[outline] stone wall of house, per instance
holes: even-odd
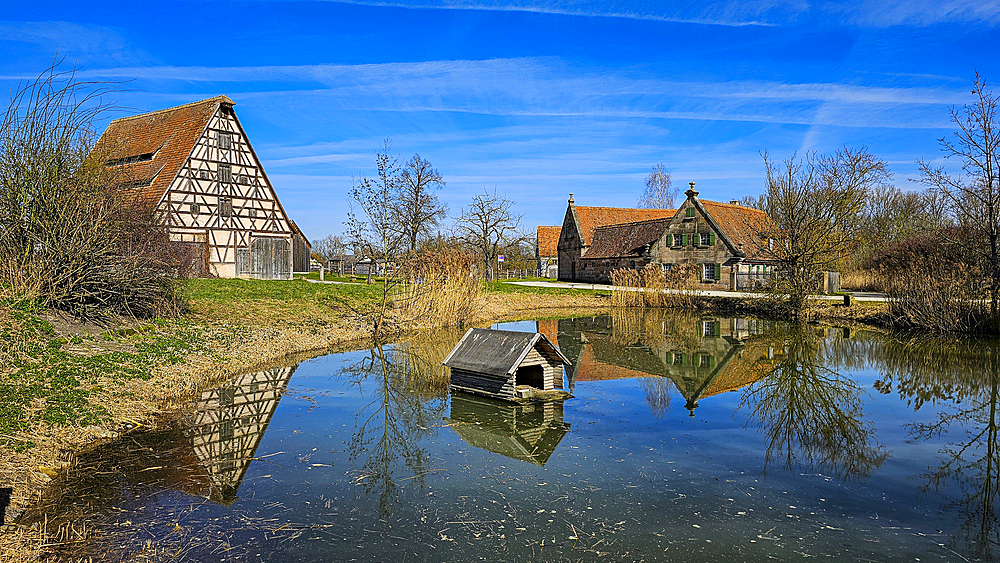
[[[585,250],[582,244],[581,236],[577,228],[571,205],[567,208],[557,247],[558,253],[558,281],[579,281],[580,259]]]
[[[616,269],[636,269],[640,270],[653,261],[650,259],[618,258],[620,259],[583,259],[579,261],[581,265],[577,270],[577,280],[589,283],[594,283],[607,284],[611,283],[610,272]]]
[[[711,280],[704,277],[704,266],[701,266],[702,278],[701,287],[705,289],[730,289],[734,270],[741,260],[734,255],[723,241],[720,233],[714,231],[709,222],[689,197],[679,208],[664,234],[651,250],[656,262],[670,265],[687,264],[719,264],[718,279]],[[709,235],[708,244],[702,244],[701,235]]]

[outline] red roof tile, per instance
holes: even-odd
[[[741,248],[748,258],[759,257],[763,246],[761,239],[754,234],[766,231],[771,222],[770,218],[761,210],[735,205],[702,200],[698,200],[730,241],[737,249]]]
[[[593,231],[599,226],[612,225],[657,219],[672,218],[677,210],[669,209],[647,209],[574,206],[583,239],[583,244],[587,245],[591,244]]]
[[[207,126],[212,116],[221,105],[235,106],[233,101],[224,95],[180,106],[115,120],[108,127],[98,142],[94,151],[109,162],[120,159],[152,155],[152,159],[121,165],[124,182],[134,182],[140,185],[139,192],[146,199],[158,201],[167,190]]]
[[[559,238],[561,231],[561,226],[537,226],[538,252],[539,257],[558,257],[558,252],[557,247]]]

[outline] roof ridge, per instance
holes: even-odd
[[[766,213],[762,210],[751,207],[735,204],[719,202],[708,200],[698,200],[703,204],[709,204],[722,206],[732,208],[754,211],[762,213]]]
[[[615,227],[626,225],[632,225],[641,223],[669,221],[673,218],[662,217],[661,218],[645,219],[634,221],[627,221],[622,223],[618,223],[601,225],[595,226],[593,230]]]
[[[619,210],[642,211],[648,212],[655,211],[676,211],[676,209],[658,208],[642,208],[624,207],[598,206],[573,206],[577,209],[615,209]]]
[[[234,101],[225,95],[220,95],[213,97],[172,107],[119,118],[115,119],[110,123],[115,123],[155,115],[174,111],[210,102],[215,102],[232,105],[236,105]]]

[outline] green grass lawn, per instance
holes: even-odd
[[[600,290],[542,287],[526,286],[508,283],[503,281],[497,281],[487,282],[487,291],[493,293],[504,294],[521,293],[557,295],[601,295],[608,296],[612,293],[610,291]],[[546,279],[538,281],[553,281]]]

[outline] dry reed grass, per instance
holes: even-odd
[[[840,279],[841,288],[859,291],[882,292],[885,290],[884,276],[872,270],[862,270],[860,269],[841,272]]]
[[[406,279],[395,298],[397,308],[403,316],[403,322],[410,328],[429,326],[463,326],[469,319],[477,317],[483,306],[485,293],[483,281],[476,266],[476,257],[468,252],[457,250],[444,250],[421,253],[407,263],[401,273]]]
[[[611,297],[611,304],[616,307],[662,307],[691,309],[696,307],[699,300],[695,292],[697,285],[697,266],[693,264],[682,264],[665,273],[659,265],[649,264],[641,270],[625,269],[613,270],[610,275],[612,283],[615,287]]]

